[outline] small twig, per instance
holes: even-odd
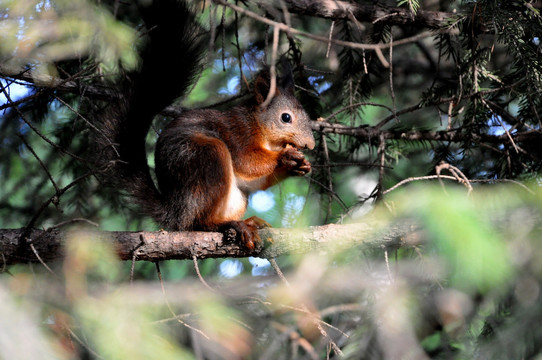
[[[111,147],[116,154],[116,156],[120,158],[120,154],[118,153],[117,146],[115,146],[112,142],[110,138],[105,134],[103,130],[98,128],[90,121],[85,117],[77,110],[75,109],[58,96],[54,95],[55,99],[62,103],[65,106],[71,111],[83,120],[86,124],[88,126],[102,136]]]
[[[441,179],[445,179],[458,181],[458,178],[454,176],[444,175],[428,175],[430,176],[412,177],[403,180],[396,184],[392,187],[383,192],[383,196],[398,188],[408,183],[416,181],[432,180]],[[509,182],[517,185],[521,187],[528,192],[534,195],[533,191],[523,184],[517,181],[509,179],[473,179],[468,181],[471,183],[481,183],[504,182]]]
[[[384,68],[389,68],[390,66],[389,62],[388,62],[383,54],[382,50],[380,49],[374,49],[375,53],[376,53],[377,57],[381,63]]]
[[[365,75],[369,74],[367,62],[366,57],[365,49],[363,49],[362,52],[362,58],[364,73]],[[361,82],[361,79],[360,80]]]
[[[401,115],[412,112],[422,109],[421,104],[419,103],[414,105],[398,111],[396,111],[382,120],[376,125],[373,127],[377,130],[379,130],[386,124],[391,120],[396,119]]]
[[[225,24],[226,18],[226,7],[224,6],[222,10],[221,26],[222,28],[221,36],[222,46],[222,53],[221,51],[222,57],[222,62],[223,70],[225,73],[226,69],[225,63],[226,61],[225,40],[226,34],[226,28]]]
[[[408,178],[401,181],[383,192],[383,195],[385,195],[405,184],[416,181],[429,180],[439,179],[441,178],[453,180],[457,180],[456,178],[452,176],[442,175],[439,176],[435,175],[428,175],[430,176],[412,177]]]
[[[196,271],[198,277],[202,284],[209,290],[215,293],[218,292],[208,284],[205,280],[201,274],[197,261],[197,259],[196,255],[193,255],[192,260],[193,258],[194,267]]]
[[[372,21],[372,24],[376,24],[376,23],[390,17],[392,17],[400,14],[396,12],[393,13],[390,13],[383,16]]]
[[[1,273],[7,272],[6,271],[7,267],[7,263],[4,253],[2,253],[4,252],[0,253],[2,258],[2,264],[3,262],[2,269],[0,272]]]
[[[292,341],[296,343],[303,348],[310,357],[310,358],[316,360],[320,358],[314,348],[307,339],[302,336],[296,331],[286,326],[276,322],[272,322],[272,326],[276,329],[287,335],[290,339]],[[296,358],[294,355],[292,358]]]
[[[291,27],[291,16],[285,3],[284,4],[284,0],[280,0],[280,4],[282,12],[283,12],[284,20],[284,21],[288,27]]]
[[[328,221],[332,214],[332,201],[333,197],[332,192],[334,192],[333,187],[333,182],[331,170],[331,167],[327,166],[324,168],[328,184],[328,188],[332,191],[328,193],[328,203],[326,215],[324,223],[328,223]],[[322,150],[324,161],[324,166],[330,163],[329,153],[325,134],[321,134],[321,139],[320,143],[322,144]]]
[[[351,337],[343,331],[321,319],[322,315],[322,311],[319,311],[320,317],[315,317],[314,320],[318,321],[322,324],[338,332],[342,335],[347,338]],[[287,309],[303,313],[304,314],[312,315],[313,313],[307,309],[305,308],[300,308],[284,304],[277,304],[282,308]]]
[[[239,79],[240,89],[242,89],[242,84],[245,83],[247,89],[249,88],[248,84],[242,80],[246,78],[245,77],[243,71],[243,67],[242,60],[243,56],[239,40],[239,34],[238,13],[236,12],[234,13],[235,17],[235,45],[237,52],[238,61],[239,73]]]
[[[334,112],[326,117],[323,121],[328,121],[332,118],[336,117],[339,114],[343,112],[359,106],[370,106],[381,107],[386,109],[392,113],[393,113],[393,109],[383,104],[381,104],[370,102],[357,102],[359,103],[354,103],[346,106]]]
[[[329,34],[329,40],[325,57],[328,58],[329,58],[329,55],[331,48],[332,43],[331,42],[334,28],[335,24],[335,21],[332,21]]]
[[[130,272],[130,285],[133,285],[134,276],[135,268],[135,264],[137,259],[137,255],[135,251],[134,251],[132,255],[131,265]]]
[[[0,105],[0,111],[10,108],[13,108],[18,106],[18,105],[26,103],[31,100],[35,98],[37,98],[43,95],[43,91],[39,91],[35,93],[19,99],[14,101],[8,102],[6,104]],[[28,85],[24,85],[22,86],[26,86]]]
[[[539,115],[535,105],[532,99],[530,94],[528,94],[527,97],[528,100],[532,110],[535,116],[538,121],[538,125],[540,129],[542,127],[542,123]]]
[[[324,317],[339,313],[350,312],[360,312],[366,309],[364,306],[358,303],[351,303],[349,304],[345,304],[333,305],[321,310],[320,313],[321,316]],[[348,334],[347,337],[349,337]]]
[[[133,285],[134,274],[135,268],[135,263],[137,259],[137,255],[136,251],[141,247],[146,244],[144,236],[141,233],[140,236],[140,242],[132,251],[131,267],[130,272],[130,285]]]
[[[93,226],[98,228],[99,226],[99,224],[92,221],[88,219],[82,218],[76,218],[68,220],[67,220],[54,225],[49,228],[58,228],[72,223],[79,222],[85,222]]]
[[[495,114],[494,118],[496,118],[502,128],[505,132],[512,145],[517,153],[519,153],[520,152],[517,146],[508,130],[504,125],[501,120],[499,115],[494,112],[493,110],[482,97],[481,100],[482,104],[494,114]]]
[[[57,191],[56,193],[43,203],[26,226],[24,231],[21,237],[22,241],[20,243],[22,247],[25,243],[26,236],[30,230],[34,225],[38,218],[41,214],[47,207],[51,203],[56,203],[61,196],[72,187],[80,181],[94,174],[93,172],[89,172],[77,178],[63,188]]]
[[[17,135],[32,154],[38,162],[47,175],[47,176],[58,194],[59,189],[54,179],[49,171],[47,167],[36,153],[34,150],[26,140],[24,136],[20,134],[17,134]]]
[[[454,104],[451,100],[448,107],[448,110],[447,114],[448,118],[447,131],[451,130],[452,128],[452,116],[453,104]]]
[[[391,271],[389,260],[388,250],[384,247],[384,253],[385,263],[387,271],[387,274],[389,278],[390,283],[393,283],[394,281]]]
[[[42,265],[54,276],[57,278],[59,278],[59,276],[44,262],[37,251],[34,246],[30,241],[28,244],[30,244],[29,245],[34,254],[41,264]]]
[[[289,282],[284,275],[282,271],[276,262],[277,261],[273,258],[269,259],[268,259],[275,272],[286,286],[290,288],[291,286]]]
[[[325,330],[322,326],[320,322],[321,321],[317,315],[310,311],[306,305],[302,303],[301,306],[302,310],[307,313],[320,332],[323,337],[327,339],[329,343],[332,347],[336,354],[342,356],[343,354],[342,350],[338,347],[336,343],[331,339]],[[284,275],[273,257],[272,259],[268,259],[271,265],[283,283],[289,288],[292,288],[289,282]]]
[[[261,105],[262,108],[266,108],[269,105],[275,94],[276,88],[276,62],[278,49],[278,45],[280,33],[279,27],[274,27],[273,36],[272,52],[271,56],[270,77],[270,85],[269,92],[265,100]]]
[[[65,327],[64,327],[69,333],[82,347],[88,351],[94,356],[100,359],[104,359],[104,357],[99,354],[94,350],[88,346],[88,344],[84,342],[67,326]]]
[[[314,182],[316,184],[321,187],[328,192],[330,192],[337,201],[342,208],[344,210],[348,209],[348,207],[336,192],[329,188],[321,182],[317,180],[313,177],[311,176],[309,179],[310,182]]]
[[[166,322],[176,321],[181,318],[185,318],[195,315],[191,313],[184,313],[186,314],[181,314],[174,317],[167,318],[154,321],[151,323],[155,324],[168,323]]]
[[[378,156],[380,157],[379,172],[378,186],[377,195],[377,199],[381,199],[383,195],[383,182],[384,174],[385,158],[386,142],[382,133],[380,136],[380,141],[378,149]]]
[[[396,123],[400,122],[399,121],[397,117],[397,112],[396,99],[393,84],[393,36],[394,35],[390,34],[390,38],[389,59],[389,80],[390,90],[392,102],[393,114],[395,117]]]
[[[158,262],[155,262],[155,264],[160,283],[161,288],[166,304],[170,312],[177,321],[184,326],[196,332],[207,339],[208,340],[210,340],[210,337],[203,332],[203,331],[193,327],[180,319],[178,315],[174,312],[167,298],[163,281],[161,274],[160,268]]]
[[[436,166],[436,172],[437,176],[440,176],[441,171],[445,169],[449,171],[457,180],[459,182],[465,185],[468,190],[467,195],[468,197],[473,190],[473,189],[468,178],[456,167],[447,163],[442,163]],[[444,187],[443,183],[441,181],[441,185]]]

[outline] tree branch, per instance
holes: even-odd
[[[40,258],[45,263],[61,259],[64,253],[64,244],[69,241],[76,241],[77,237],[90,235],[98,239],[110,241],[115,247],[120,260],[129,260],[158,261],[174,259],[212,258],[257,256],[267,258],[273,258],[288,253],[304,253],[314,250],[335,250],[355,245],[364,245],[374,247],[395,247],[410,234],[414,233],[416,227],[410,223],[400,223],[385,227],[382,221],[371,220],[367,222],[347,225],[329,225],[299,229],[268,229],[260,230],[260,236],[267,243],[263,248],[251,252],[230,241],[225,241],[222,234],[211,232],[168,232],[164,231],[152,232],[104,232],[85,230],[63,232],[57,229],[43,230],[34,229],[28,232],[24,242],[21,238],[25,229],[0,229],[0,266],[31,262],[40,262]]]
[[[383,131],[379,129],[379,125],[372,127],[368,126],[362,127],[353,127],[321,121],[312,121],[313,130],[322,132],[353,136],[363,141],[369,142],[379,138],[383,133],[384,140],[437,141],[464,142],[467,138],[466,134],[455,129],[438,131],[421,131],[416,130],[410,131],[391,130]],[[67,81],[51,77],[44,77],[36,78],[27,73],[13,70],[0,65],[0,77],[19,79],[37,86],[73,93],[81,93],[81,89],[78,83],[74,81]],[[92,98],[113,100],[117,97],[116,92],[106,87],[85,85],[84,94]],[[507,134],[496,135],[482,134],[468,134],[471,141],[495,144],[501,144],[510,142]],[[531,130],[522,132],[510,134],[514,141],[539,141],[542,136],[538,131]],[[161,113],[166,116],[177,117],[186,109],[173,105],[165,108]],[[396,112],[398,115],[420,109],[419,105]],[[0,110],[6,107],[12,107],[27,100],[22,99],[16,102],[2,106]],[[387,117],[381,124],[386,123]]]
[[[372,50],[377,51],[390,48],[392,45],[391,43],[363,43],[348,41],[337,39],[330,39],[329,37],[325,36],[316,35],[310,32],[300,30],[289,26],[281,22],[274,21],[237,5],[231,4],[224,0],[212,0],[216,3],[228,7],[241,14],[245,15],[269,26],[276,28],[289,34],[296,35],[308,38],[328,44],[330,43],[341,46],[357,49]],[[392,46],[396,47],[400,45],[409,44],[428,37],[434,36],[438,33],[454,33],[455,31],[444,29],[440,29],[437,31],[427,31],[407,38],[403,38],[394,42]]]
[[[311,124],[314,131],[352,136],[357,138],[361,141],[369,142],[379,140],[382,135],[384,140],[435,141],[463,142],[469,139],[477,143],[483,142],[496,144],[509,143],[510,141],[507,134],[496,135],[482,134],[466,133],[456,129],[437,131],[415,130],[411,131],[393,130],[380,130],[376,127],[369,126],[357,127],[353,127],[340,124],[335,124],[322,121],[313,121]],[[509,135],[516,141],[541,141],[542,135],[538,130],[527,130],[527,131],[511,134]]]
[[[0,77],[23,81],[28,84],[44,89],[55,90],[78,94],[83,93],[95,99],[108,100],[118,97],[117,92],[116,92],[106,86],[82,84],[78,81],[79,77],[76,76],[71,79],[63,79],[44,74],[39,74],[29,69],[24,69],[7,66],[0,64]],[[28,99],[24,98],[13,103],[15,104],[24,103]],[[0,110],[13,106],[13,104],[0,107]]]
[[[83,94],[87,97],[98,100],[102,100],[111,101],[119,99],[119,94],[116,90],[104,85],[93,85],[80,83],[78,77],[68,80],[42,74],[35,74],[28,70],[24,70],[8,67],[0,64],[0,78],[19,80],[25,83],[24,85],[38,87],[40,92],[49,91],[58,91],[75,94]],[[180,115],[185,109],[178,106],[168,106],[160,112],[166,116],[176,117]],[[0,111],[9,108],[17,106],[26,102],[30,99],[36,97],[36,93],[15,101],[9,102],[0,106]]]
[[[437,29],[447,24],[450,20],[458,15],[453,13],[419,10],[414,14],[407,8],[389,8],[374,4],[361,4],[348,1],[302,0],[283,0],[286,5],[289,12],[301,15],[325,18],[334,20],[345,19],[350,19],[352,14],[359,22],[381,22],[396,25],[408,25],[422,28]]]

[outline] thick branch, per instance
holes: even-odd
[[[354,127],[338,124],[334,124],[323,121],[312,121],[312,129],[320,132],[337,134],[353,136],[364,142],[376,142],[381,138],[386,140],[433,141],[462,142],[469,140],[479,143],[479,142],[497,144],[509,143],[510,141],[507,134],[495,135],[466,133],[459,130],[427,131],[423,130],[404,131],[398,130],[380,130],[372,126]],[[542,134],[534,130],[530,130],[522,132],[511,134],[514,141],[540,141],[542,138]]]
[[[395,25],[407,25],[433,29],[439,28],[448,23],[452,18],[457,17],[457,14],[442,12],[418,10],[416,14],[412,14],[408,8],[389,8],[373,4],[360,4],[347,1],[305,0],[283,0],[286,5],[289,12],[302,15],[326,18],[335,20],[344,19],[350,19],[352,15],[360,22],[382,22]]]
[[[265,229],[260,231],[261,238],[265,240],[266,246],[262,249],[250,252],[233,242],[224,241],[222,234],[209,232],[115,232],[81,231],[63,232],[59,230],[31,230],[24,244],[19,240],[25,229],[0,229],[0,266],[31,262],[48,262],[61,259],[64,253],[64,245],[69,241],[77,241],[77,237],[90,235],[98,239],[112,241],[121,260],[135,260],[156,261],[175,259],[210,258],[256,256],[270,258],[289,253],[304,253],[313,250],[333,249],[334,250],[353,245],[384,246],[398,246],[399,238],[403,238],[414,231],[412,224],[400,224],[380,230],[382,223],[375,221],[348,225],[330,225],[313,227],[306,229]]]

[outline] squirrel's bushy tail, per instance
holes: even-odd
[[[194,18],[194,13],[184,1],[172,0],[154,0],[151,5],[140,9],[141,16],[145,22],[146,32],[146,42],[141,54],[142,63],[138,71],[128,74],[118,87],[119,101],[111,104],[99,120],[103,133],[96,140],[100,149],[101,163],[113,164],[105,177],[118,188],[133,198],[134,202],[141,206],[143,211],[158,220],[162,215],[161,196],[151,177],[145,149],[145,140],[154,116],[177,98],[185,94],[193,82],[195,75],[200,72],[203,55],[207,41],[203,31]]]

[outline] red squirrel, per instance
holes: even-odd
[[[185,95],[202,66],[200,61],[208,41],[185,2],[173,0],[154,0],[150,7],[140,10],[148,33],[145,47],[141,53],[142,65],[138,72],[127,75],[125,81],[119,85],[120,102],[111,106],[104,118],[105,137],[97,137],[106,154],[104,161],[116,160],[112,172],[115,183],[133,197],[137,203],[165,229],[175,231],[182,230],[227,231],[234,228],[238,241],[251,251],[261,243],[257,230],[268,223],[256,217],[241,220],[246,210],[248,195],[254,191],[266,189],[289,176],[302,176],[311,171],[311,165],[300,150],[314,148],[315,142],[311,129],[309,117],[294,96],[293,78],[290,73],[278,80],[274,96],[268,106],[264,104],[270,89],[269,70],[260,71],[253,83],[250,98],[241,104],[224,111],[208,109],[186,111],[172,121],[160,132],[155,151],[155,171],[158,189],[152,179],[146,158],[145,139],[154,116],[176,98]]]

